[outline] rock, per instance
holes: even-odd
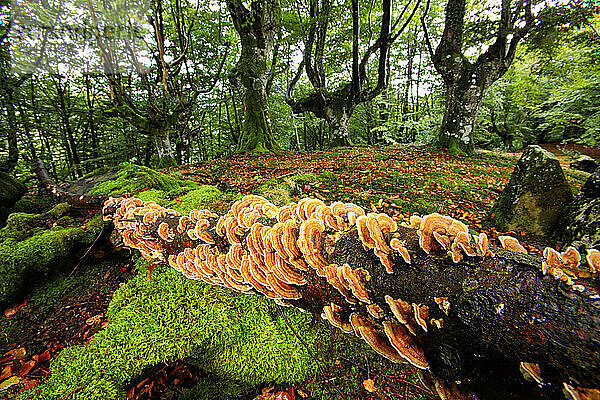
[[[561,226],[563,226],[562,241],[567,245],[572,245],[581,251],[585,248],[595,248],[600,250],[600,168],[595,173],[591,175],[582,187],[580,192],[575,199],[569,208],[569,212],[561,222]]]
[[[558,223],[567,212],[567,208],[573,199],[571,188],[565,177],[558,159],[551,153],[538,146],[528,146],[516,166],[507,185],[493,207],[489,215],[491,222],[501,231],[513,231],[524,232],[548,238],[556,237]]]
[[[580,156],[577,160],[570,162],[570,168],[590,173],[594,173],[598,167],[598,162],[594,159],[588,156]]]

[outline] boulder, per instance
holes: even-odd
[[[598,161],[588,156],[581,156],[577,160],[570,162],[570,168],[590,173],[594,173],[598,167]]]
[[[507,185],[489,213],[489,218],[499,231],[512,231],[525,232],[538,236],[549,238],[556,237],[558,224],[567,211],[569,205],[573,199],[572,191],[558,160],[554,155],[538,146],[528,146],[516,166]]]
[[[600,168],[596,172],[589,177],[582,187],[580,192],[575,199],[569,208],[569,211],[561,223],[563,228],[562,237],[562,241],[567,245],[572,245],[581,251],[585,248],[589,249],[594,248],[600,250]]]

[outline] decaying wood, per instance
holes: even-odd
[[[59,202],[66,202],[77,208],[100,209],[107,197],[102,195],[79,195],[68,192],[58,186],[50,176],[42,160],[40,159],[36,159],[34,169],[35,172],[39,181],[48,192]]]
[[[596,268],[585,261],[585,253],[579,266],[568,265],[566,260],[523,254],[518,246],[511,250],[488,246],[484,236],[472,236],[464,232],[465,225],[442,215],[435,228],[425,228],[426,218],[413,218],[410,224],[399,225],[383,214],[367,214],[356,205],[337,203],[328,207],[317,199],[303,199],[299,203],[278,208],[257,196],[247,196],[234,204],[225,216],[194,210],[187,216],[135,198],[108,199],[103,210],[104,218],[113,221],[128,247],[139,249],[148,260],[167,263],[188,277],[228,287],[238,291],[263,294],[279,303],[301,308],[327,319],[340,329],[363,338],[379,353],[396,362],[414,357],[412,364],[431,373],[437,380],[438,393],[448,392],[458,380],[473,389],[483,398],[509,398],[504,394],[526,390],[515,386],[523,385],[520,368],[538,370],[545,392],[555,395],[565,389],[583,398],[583,388],[600,388],[600,299]],[[405,335],[404,348],[392,338]],[[436,213],[427,218],[438,218]]]

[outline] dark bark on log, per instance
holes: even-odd
[[[407,264],[397,251],[388,252],[392,264],[386,268],[372,249],[365,250],[364,241],[348,213],[337,229],[325,227],[323,231],[307,229],[303,235],[302,227],[319,218],[312,211],[307,219],[298,205],[295,212],[292,234],[275,233],[278,220],[273,213],[260,208],[257,215],[243,217],[256,203],[234,206],[221,222],[231,218],[240,222],[219,229],[219,216],[206,212],[201,215],[180,216],[177,212],[135,199],[111,199],[103,209],[105,219],[113,221],[129,247],[140,249],[144,257],[155,262],[167,262],[188,277],[228,287],[234,282],[240,291],[261,292],[279,302],[301,308],[319,316],[335,303],[337,316],[348,328],[350,320],[359,322],[352,327],[364,326],[389,348],[390,344],[384,330],[385,324],[416,331],[412,347],[422,352],[431,374],[448,382],[460,381],[477,392],[483,398],[516,398],[528,395],[519,371],[519,362],[538,363],[547,392],[554,396],[560,393],[564,382],[577,387],[600,387],[600,305],[597,280],[576,278],[569,284],[541,271],[543,257],[490,247],[494,256],[462,256],[463,260],[455,263],[438,244],[427,255],[419,241],[418,230],[403,225],[382,234],[389,246],[394,238],[407,249],[411,259]],[[297,259],[309,265],[306,271],[296,270],[307,284],[283,284],[284,291],[291,293],[286,300],[273,282],[280,284],[267,260],[270,238],[297,246],[302,251]],[[385,296],[403,300],[413,305],[427,305],[429,313],[424,322],[427,331],[416,325],[414,317],[403,327],[390,309]],[[244,275],[244,262],[229,264],[225,256],[238,241],[250,266]],[[349,265],[349,272],[343,274],[342,290],[334,288],[327,268]],[[438,305],[440,297],[450,301],[447,310]],[[233,271],[239,276],[243,275],[243,280],[232,282]],[[314,244],[315,254],[302,248]],[[256,283],[261,275],[268,283]],[[444,321],[440,328],[433,320]],[[313,266],[321,263],[321,273]],[[367,291],[359,296],[361,287]]]
[[[59,202],[69,202],[74,208],[91,209],[100,209],[107,198],[107,196],[99,195],[79,195],[67,192],[58,186],[50,176],[42,160],[37,158],[35,161],[34,171],[43,187]]]

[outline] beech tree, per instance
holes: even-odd
[[[229,80],[240,96],[244,110],[244,117],[242,130],[237,142],[236,152],[260,152],[273,151],[279,148],[273,136],[269,119],[268,94],[268,62],[272,56],[275,36],[280,26],[281,12],[281,7],[277,0],[253,0],[247,8],[241,0],[227,0],[227,6],[234,26],[240,37],[241,51],[236,66],[230,71]]]
[[[513,60],[519,43],[533,27],[536,22],[531,1],[522,1],[502,0],[500,8],[500,18],[493,22],[494,39],[492,44],[472,62],[465,54],[464,38],[465,26],[466,0],[447,0],[444,30],[439,43],[434,53],[428,34],[426,39],[434,66],[443,79],[445,90],[445,104],[444,115],[438,138],[440,145],[448,148],[450,152],[460,154],[474,154],[472,135],[476,114],[481,105],[486,90],[507,71]],[[428,32],[422,17],[423,30]]]
[[[219,55],[221,60],[212,72],[205,73],[206,68],[197,58],[199,54],[207,57],[209,44],[201,42],[194,37],[199,11],[177,0],[165,11],[162,0],[154,0],[148,18],[148,22],[152,30],[152,42],[146,44],[154,51],[149,55],[152,59],[151,65],[145,65],[139,53],[145,49],[136,48],[134,29],[130,21],[125,35],[127,55],[140,81],[141,90],[137,92],[122,72],[117,53],[111,42],[101,35],[97,16],[92,1],[88,3],[95,37],[100,53],[105,75],[109,83],[111,98],[114,103],[113,113],[124,118],[141,132],[151,137],[155,144],[160,166],[167,166],[175,163],[175,157],[171,143],[172,134],[181,139],[185,138],[194,107],[199,96],[212,90],[217,82],[228,52]],[[216,47],[227,47],[229,43],[216,41]]]
[[[370,101],[380,94],[387,86],[389,78],[388,58],[391,45],[406,27],[418,8],[421,0],[417,0],[413,9],[400,28],[396,29],[403,18],[411,2],[407,3],[398,18],[392,23],[392,0],[382,0],[379,36],[373,43],[361,44],[361,13],[359,0],[352,0],[351,7],[352,32],[351,37],[352,56],[351,61],[351,78],[349,82],[327,82],[327,75],[324,66],[325,48],[330,27],[334,22],[332,14],[332,0],[310,0],[308,34],[304,43],[303,57],[296,74],[287,87],[286,102],[291,106],[294,113],[310,112],[326,120],[329,126],[329,135],[330,143],[335,146],[350,145],[349,134],[349,123],[351,115],[358,104]],[[294,89],[304,70],[313,90],[299,99],[294,99]],[[368,64],[371,57],[378,53],[377,76],[374,85],[370,84],[368,73]],[[330,88],[335,85],[335,89]]]

